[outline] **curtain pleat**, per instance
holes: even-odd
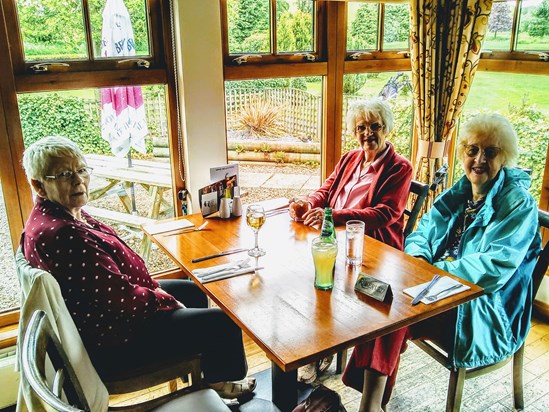
[[[489,14],[492,6],[492,0],[411,0],[411,45],[412,81],[414,104],[414,123],[418,139],[430,142],[443,142],[454,138],[458,119],[470,89],[480,58],[481,44],[487,30]],[[415,169],[415,179],[431,184],[434,174],[444,163],[444,157],[428,157],[426,153],[417,153]],[[432,203],[435,194],[431,193],[424,210],[428,210]]]

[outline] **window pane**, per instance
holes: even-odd
[[[313,14],[314,6],[312,0],[277,0],[276,6],[277,18],[277,52],[310,52],[314,50],[313,37]]]
[[[229,54],[248,53],[269,53],[271,49],[270,38],[270,0],[227,0]]]
[[[125,50],[124,53],[118,51],[117,55],[128,55],[146,56],[150,55],[147,17],[146,6],[146,0],[124,0],[123,4],[126,6],[130,20],[130,24],[128,28],[126,15],[123,9],[119,11],[112,9],[105,10],[106,4],[105,0],[89,0],[90,16],[94,49],[94,55],[97,57],[107,57],[114,54],[108,54],[102,53],[101,41],[103,36],[101,31],[105,29],[105,36],[109,35],[109,27],[114,29],[110,31],[115,39],[119,50]],[[133,42],[120,43],[127,37],[130,37],[131,32],[133,32]],[[121,32],[117,32],[115,27],[120,22],[125,29]]]
[[[519,157],[518,166],[532,170],[532,185],[530,191],[535,198],[539,201],[545,163],[546,153],[549,141],[549,76],[486,72],[478,71],[475,76],[473,84],[459,122],[463,122],[479,112],[497,112],[505,116],[512,124],[517,134],[519,142]],[[454,180],[464,175],[460,162],[456,160]]]
[[[173,267],[172,261],[146,241],[139,225],[144,218],[157,219],[172,217],[174,213],[168,143],[165,91],[165,87],[157,85],[131,88],[89,89],[65,92],[20,94],[18,98],[25,146],[46,136],[55,135],[64,136],[76,142],[85,154],[89,166],[94,167],[89,188],[90,200],[87,206],[91,206],[89,213],[113,227],[124,240],[146,260],[150,271]],[[110,98],[116,99],[124,94],[127,99],[133,98],[137,107],[144,107],[145,120],[136,113],[132,118],[141,120],[133,130],[131,140],[134,145],[127,154],[114,149],[102,136],[102,100],[104,113],[109,114]],[[115,116],[104,118],[105,129],[109,128],[116,135],[120,127],[124,128],[129,118],[123,119],[124,114],[129,116],[129,107],[121,112],[122,123],[115,123]],[[139,90],[142,94],[143,105],[140,105]],[[122,139],[120,147],[129,140]],[[142,144],[137,144],[143,135]]]
[[[379,5],[376,3],[348,3],[348,22],[347,45],[347,50],[377,50],[378,24]]]
[[[54,0],[17,0],[17,8],[22,37],[24,45],[24,57],[26,61],[80,59],[88,57],[85,37],[81,0],[68,0],[61,2]]]
[[[517,40],[517,50],[538,50],[549,51],[549,3],[547,0],[543,1],[539,0],[526,0],[522,2]]]
[[[346,116],[349,105],[356,101],[379,96],[388,102],[392,109],[395,120],[394,130],[386,137],[394,146],[398,153],[410,159],[412,130],[413,109],[412,100],[410,74],[402,72],[397,74],[385,72],[386,73],[372,73],[350,74],[344,76],[343,119],[342,154],[359,147],[352,132],[347,130]]]
[[[409,50],[410,26],[410,19],[409,4],[385,4],[384,25],[384,33],[383,46],[384,50]]]
[[[19,307],[20,292],[19,283],[16,274],[14,257],[5,205],[1,183],[0,181],[0,254],[2,261],[2,270],[0,273],[0,313],[14,309]]]
[[[244,203],[280,197],[291,197],[298,194],[307,194],[317,189],[320,185],[320,154],[322,83],[321,77],[306,77],[225,82],[226,95],[227,133],[228,158],[230,162],[238,163],[241,191],[247,194]]]
[[[510,1],[506,2],[494,2],[492,8],[489,18],[488,27],[483,45],[483,49],[492,50],[510,50],[510,39],[512,28],[513,16],[515,5],[515,1]]]

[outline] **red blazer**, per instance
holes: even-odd
[[[347,209],[333,210],[334,225],[343,225],[346,221],[354,219],[364,221],[366,234],[398,249],[403,250],[404,210],[406,206],[412,178],[412,165],[407,159],[395,152],[393,145],[389,143],[388,153],[384,158],[378,171],[374,177],[369,191],[356,209]],[[349,152],[342,156],[332,173],[318,190],[308,197],[313,207],[334,207],[337,198],[363,160],[365,154],[361,148]]]

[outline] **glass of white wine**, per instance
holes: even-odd
[[[248,254],[253,257],[258,257],[262,256],[266,254],[265,250],[259,248],[258,243],[258,234],[259,230],[264,224],[266,219],[265,212],[262,206],[257,204],[253,204],[248,206],[246,214],[246,218],[247,224],[254,231],[255,239],[255,248],[248,250]]]

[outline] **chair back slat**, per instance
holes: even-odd
[[[537,262],[532,275],[533,279],[533,296],[535,297],[539,289],[545,274],[549,265],[549,240],[544,246],[538,257]],[[538,210],[538,215],[539,223],[541,228],[549,228],[549,212],[539,209]]]
[[[410,190],[409,196],[415,196],[411,207],[404,210],[404,214],[408,217],[405,227],[404,232],[404,239],[414,230],[417,219],[425,201],[428,195],[429,189],[429,185],[425,183],[414,180],[412,180]]]
[[[45,404],[59,412],[81,412],[90,411],[84,392],[62,346],[43,310],[38,310],[33,313],[24,336],[22,351],[22,366],[25,377],[34,391]],[[46,375],[46,358],[49,358],[54,369],[55,376],[52,382]],[[66,395],[67,403],[62,398],[61,393]]]

